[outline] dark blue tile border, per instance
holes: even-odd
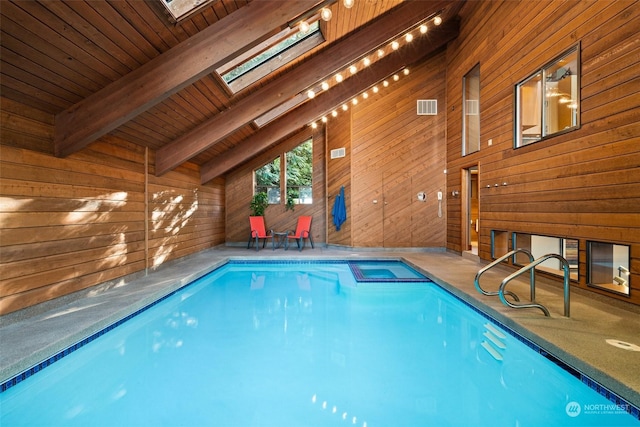
[[[565,363],[536,344],[476,307],[427,278],[427,282],[431,282],[483,317],[495,323],[512,336],[571,374],[586,385],[617,405],[625,408],[628,413],[636,419],[640,420],[640,409],[627,401],[578,370]],[[189,286],[200,279],[196,279],[164,296],[118,321],[110,325],[30,368],[0,384],[0,393],[4,392],[35,374],[50,365],[119,326],[134,317]],[[254,260],[231,260],[213,270],[210,274],[227,265],[256,264],[342,264],[346,263],[350,266],[355,261],[341,260],[270,260],[266,261]],[[387,262],[395,260],[365,260],[369,262]],[[397,282],[399,280],[373,279],[377,281]],[[417,280],[424,283],[426,280]],[[412,268],[406,264],[408,268]]]
[[[615,393],[572,366],[564,362],[538,345],[507,326],[475,306],[435,283],[434,283],[453,297],[483,317],[497,325],[513,337],[558,366],[598,393],[617,405],[624,406],[627,412],[636,419],[640,421],[640,409],[624,399]]]

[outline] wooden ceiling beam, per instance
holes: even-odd
[[[190,84],[198,80],[238,54],[250,49],[287,25],[288,21],[305,12],[320,1],[301,0],[282,2],[255,0],[246,6],[216,22],[198,33],[57,115],[55,119],[54,150],[56,156],[63,157],[79,150]]]
[[[205,184],[215,178],[224,174],[253,156],[270,147],[287,136],[351,99],[358,94],[397,71],[432,54],[447,43],[457,37],[459,30],[459,21],[449,21],[440,27],[429,31],[429,36],[414,41],[412,45],[385,57],[371,65],[368,69],[363,71],[348,79],[344,83],[318,95],[312,102],[308,102],[262,129],[231,149],[204,164],[201,168],[201,183]]]
[[[244,98],[223,112],[218,114],[177,139],[159,149],[156,154],[156,175],[159,176],[176,167],[226,138],[238,129],[311,86],[329,77],[363,55],[396,38],[409,28],[450,5],[451,1],[425,1],[405,2],[383,15],[361,30],[354,33],[329,47],[289,72]]]

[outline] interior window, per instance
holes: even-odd
[[[463,156],[480,150],[480,116],[479,112],[480,82],[480,67],[478,63],[463,79]]]
[[[516,148],[530,144],[552,135],[574,129],[579,128],[579,70],[580,58],[578,45],[568,51],[518,84],[515,91],[516,101]]]
[[[603,242],[588,241],[588,285],[628,296],[630,293],[630,246]]]

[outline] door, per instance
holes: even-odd
[[[383,176],[383,247],[410,247],[412,243],[411,223],[412,219],[411,207],[412,199],[412,185],[410,173],[406,171],[397,173],[385,173]]]
[[[479,174],[479,167],[475,165],[462,170],[462,185],[461,189],[462,209],[462,250],[471,252],[477,255],[478,251],[479,223]]]

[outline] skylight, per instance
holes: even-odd
[[[216,70],[233,93],[238,92],[315,47],[325,41],[320,30],[319,22],[317,18],[310,25],[310,29],[304,33],[300,32],[298,28],[287,28],[244,54],[225,64]]]
[[[175,21],[185,18],[192,13],[204,6],[214,1],[215,0],[160,0],[171,16]]]

